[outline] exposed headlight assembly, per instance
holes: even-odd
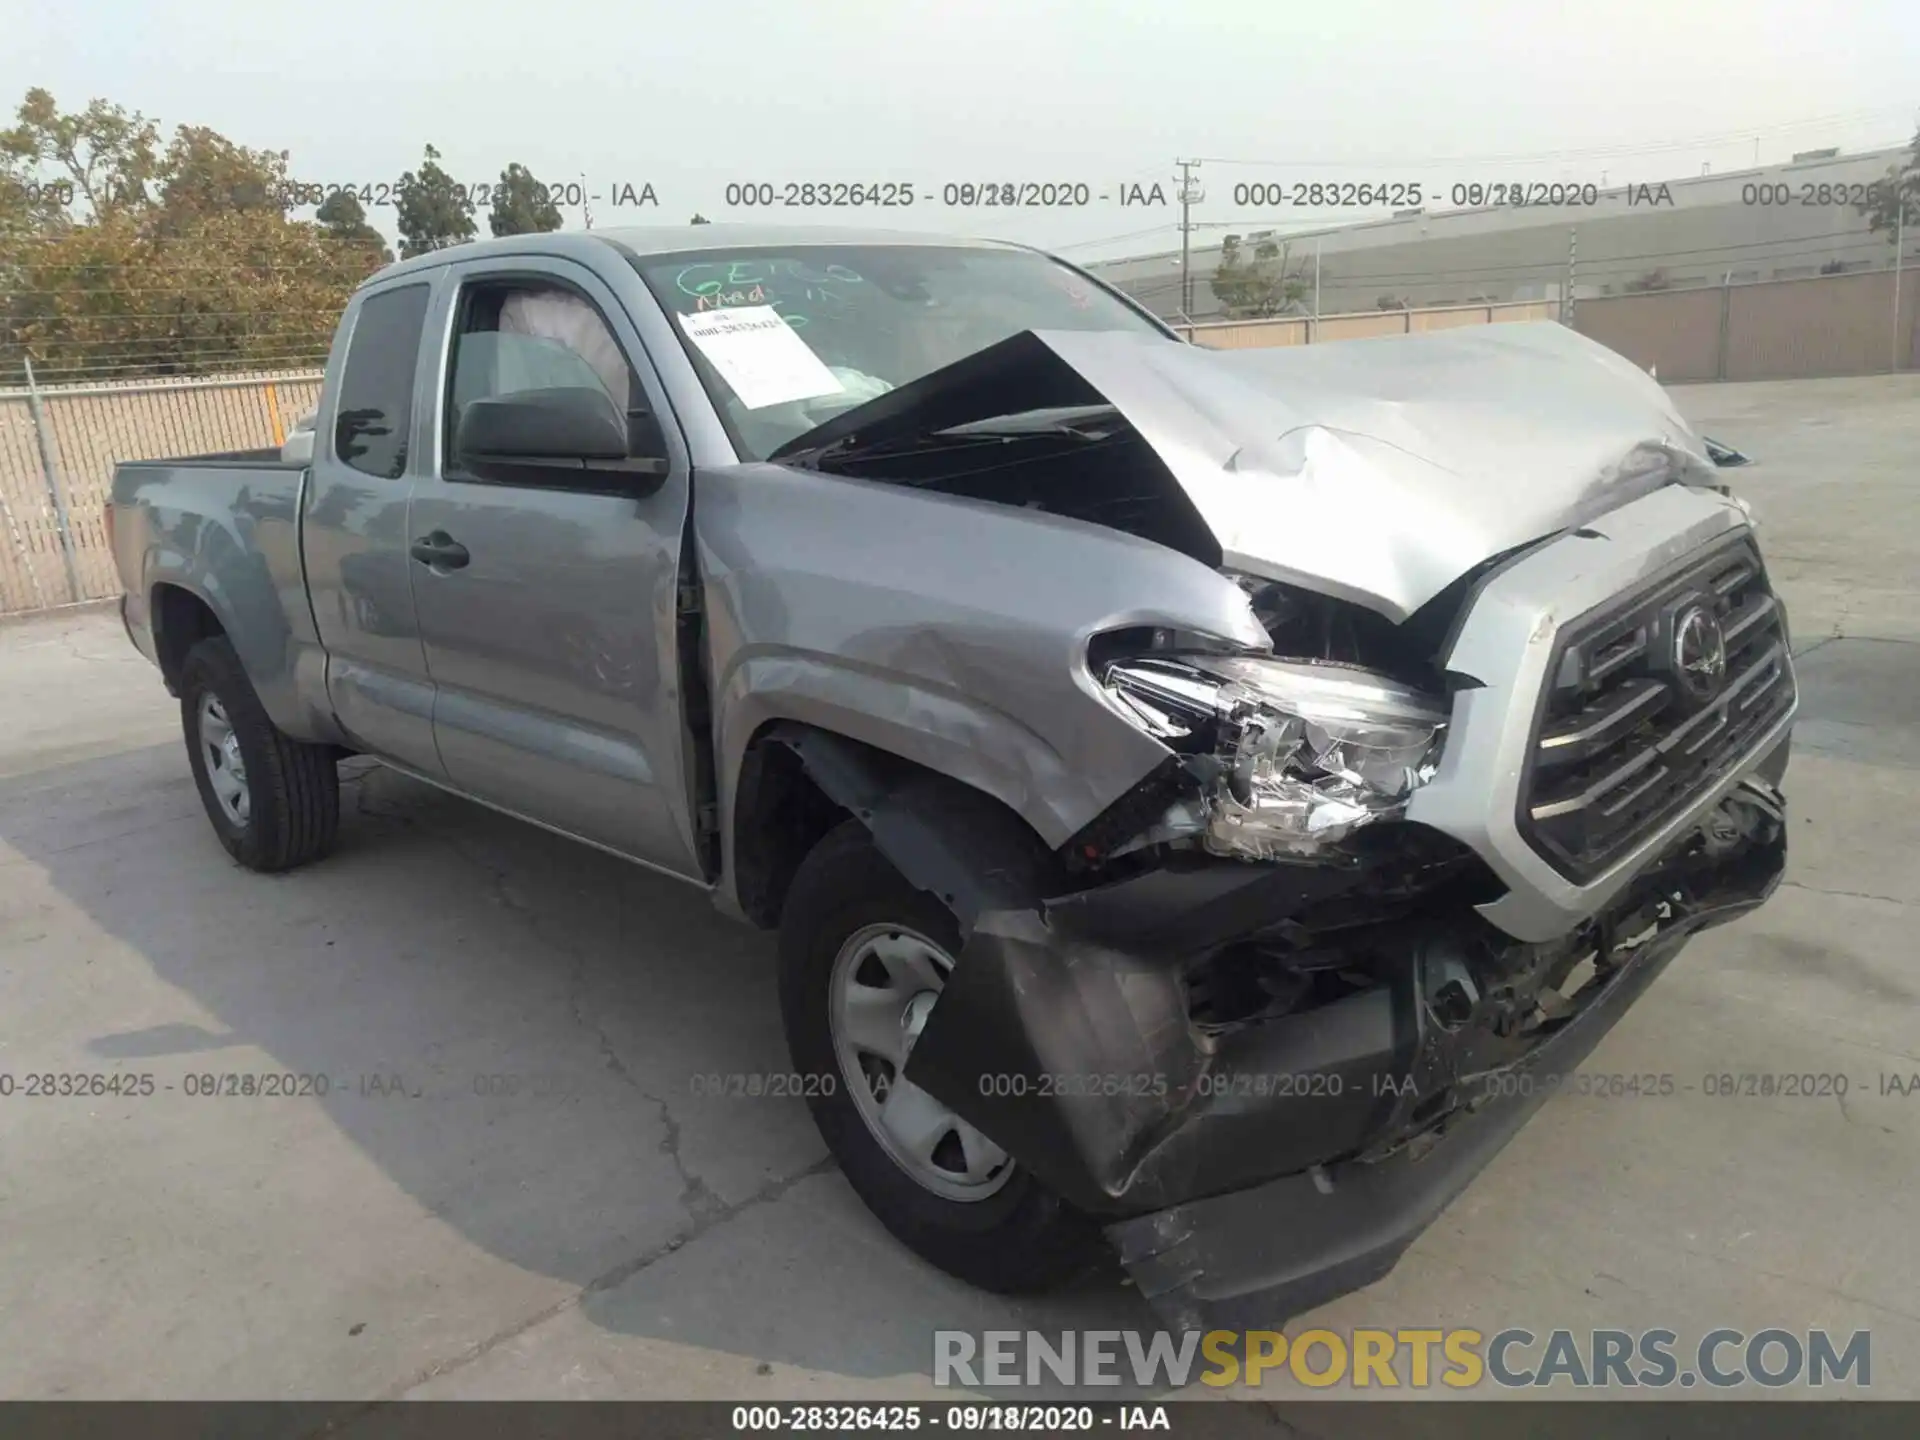
[[[1201,813],[1192,817],[1203,846],[1215,854],[1267,860],[1313,853],[1375,820],[1401,813],[1413,791],[1434,774],[1447,716],[1445,702],[1368,671],[1352,667],[1246,656],[1184,655],[1121,661],[1105,667],[1102,683],[1115,708],[1142,729],[1193,760],[1188,769],[1202,780]]]

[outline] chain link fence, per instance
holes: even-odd
[[[106,542],[102,514],[116,462],[278,446],[294,423],[318,405],[321,372],[301,370],[157,381],[41,386],[30,383],[0,390],[0,615],[118,595],[120,586]]]

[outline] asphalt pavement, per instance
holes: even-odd
[[[151,1074],[151,1095],[0,1100],[0,1397],[546,1397],[880,1398],[930,1396],[935,1329],[1153,1328],[1140,1298],[1111,1276],[1047,1300],[1013,1302],[968,1290],[908,1254],[869,1217],[828,1159],[799,1100],[696,1095],[694,1076],[785,1071],[769,938],[725,921],[699,893],[358,761],[349,763],[342,841],[328,861],[277,879],[238,870],[215,843],[189,777],[174,704],[107,611],[0,624],[0,1071]],[[1786,787],[1793,811],[1789,880],[1761,912],[1695,942],[1593,1054],[1588,1074],[1671,1073],[1673,1095],[1564,1095],[1551,1102],[1385,1279],[1302,1323],[1482,1328],[1871,1329],[1875,1395],[1920,1397],[1920,1094],[1882,1093],[1882,1076],[1920,1075],[1920,483],[1920,376],[1683,388],[1679,400],[1705,431],[1760,460],[1732,476],[1759,512],[1768,559],[1791,608],[1805,706]],[[1709,1075],[1782,1072],[1847,1075],[1848,1094],[1798,1098],[1710,1095]],[[227,1075],[280,1076],[290,1095],[203,1093]]]

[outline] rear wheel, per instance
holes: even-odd
[[[1014,1294],[1051,1288],[1091,1269],[1102,1254],[1095,1226],[1048,1191],[996,1143],[902,1075],[907,1057],[952,972],[960,947],[959,927],[943,904],[909,884],[876,848],[862,823],[849,820],[822,840],[796,873],[783,910],[780,948],[783,1017],[795,1068],[808,1079],[807,1094],[820,1133],[855,1191],[894,1236],[941,1269],[985,1289]]]
[[[289,869],[324,854],[336,836],[339,816],[338,781],[334,749],[288,738],[270,721],[228,639],[218,635],[195,644],[182,665],[179,686],[182,721],[191,766],[207,815],[222,845],[241,864],[267,873]]]

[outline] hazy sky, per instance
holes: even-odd
[[[458,179],[490,182],[513,160],[551,183],[584,179],[599,224],[755,218],[723,203],[728,181],[910,181],[921,191],[913,208],[883,213],[778,211],[783,220],[876,219],[906,228],[994,234],[1061,247],[1083,260],[1175,245],[1175,207],[967,212],[938,204],[941,184],[970,180],[1087,182],[1095,195],[1131,183],[1171,185],[1175,158],[1206,157],[1195,221],[1232,228],[1310,222],[1326,212],[1234,206],[1233,185],[1255,180],[1423,181],[1430,195],[1454,181],[1529,179],[1623,182],[1745,167],[1823,145],[1864,148],[1907,140],[1920,116],[1920,2],[1905,0],[1624,0],[1584,5],[1353,0],[1292,6],[1242,0],[993,0],[932,4],[903,0],[700,0],[700,4],[353,0],[278,10],[231,0],[0,0],[0,103],[8,117],[30,85],[46,86],[67,109],[103,95],[162,122],[208,124],[241,144],[290,150],[296,179],[379,184],[416,165],[429,140]],[[615,211],[608,200],[618,183],[653,184],[661,209]],[[391,234],[391,210],[370,217]]]

